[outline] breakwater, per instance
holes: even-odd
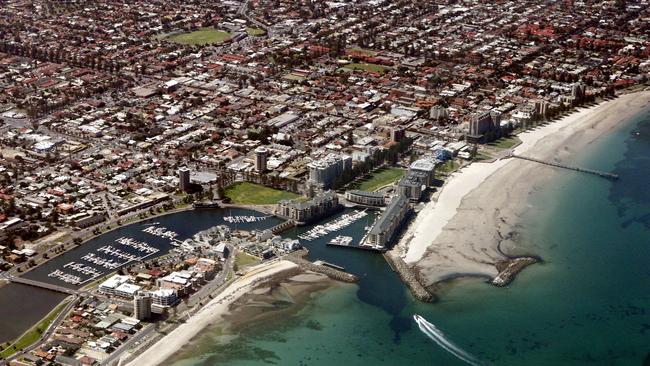
[[[334,268],[329,266],[316,264],[307,260],[308,251],[304,249],[289,254],[284,258],[298,265],[303,269],[326,275],[331,278],[337,280],[344,282],[353,283],[358,281],[358,278],[354,275]]]
[[[499,270],[499,274],[490,282],[497,287],[502,287],[507,285],[513,281],[517,274],[521,271],[526,267],[539,261],[539,259],[532,257],[521,257],[510,259],[497,263],[497,270]]]
[[[420,283],[415,274],[398,255],[394,254],[390,251],[383,254],[391,269],[398,273],[403,282],[409,287],[414,297],[421,301],[428,302],[432,302],[435,297]]]

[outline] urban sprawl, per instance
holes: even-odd
[[[149,259],[160,249],[124,236],[49,274],[52,279],[71,286],[87,286],[75,291],[75,300],[60,306],[63,316],[33,346],[7,342],[0,352],[15,364],[93,365],[114,362],[120,349],[138,344],[162,323],[172,327],[201,307],[212,292],[230,281],[242,263],[288,256],[302,248],[301,244],[339,230],[366,216],[369,209],[378,213],[360,243],[339,235],[330,244],[382,252],[388,250],[413,212],[437,190],[448,175],[470,163],[506,157],[518,141],[517,133],[646,83],[650,69],[650,14],[648,1],[458,1],[319,1],[257,0],[208,2],[200,1],[5,1],[0,9],[0,265],[3,279],[12,279],[108,230],[157,215],[186,209],[253,208],[260,215],[224,217],[226,224],[261,222],[274,215],[284,222],[267,230],[234,230],[223,224],[183,241],[166,228],[154,225],[144,227],[144,233],[168,240],[174,248],[164,256]],[[293,241],[278,234],[291,227],[320,223]],[[332,220],[344,208],[355,208]]]

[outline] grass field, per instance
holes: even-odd
[[[266,31],[262,29],[258,28],[252,28],[250,27],[245,29],[248,35],[253,36],[261,36],[266,35]]]
[[[393,183],[401,178],[405,174],[405,170],[400,168],[384,168],[379,170],[378,170],[371,173],[362,180],[357,182],[358,183],[354,185],[354,189],[358,189],[364,191],[374,191],[380,188],[389,184]]]
[[[203,28],[194,32],[184,33],[178,34],[167,37],[170,41],[182,44],[195,45],[203,45],[217,43],[221,43],[231,38],[231,34],[227,32],[221,31],[211,28]]]
[[[342,70],[359,70],[379,73],[383,73],[389,70],[391,68],[386,66],[376,64],[364,63],[350,63],[352,64],[345,65]]]
[[[289,192],[266,187],[261,185],[245,182],[232,185],[225,190],[226,197],[230,198],[232,203],[241,204],[274,204],[285,199],[295,199],[301,196],[290,192]]]
[[[239,270],[246,266],[258,263],[260,262],[260,259],[244,252],[239,252],[236,254],[235,261],[235,265],[238,270]]]
[[[487,144],[490,146],[503,149],[509,149],[521,142],[521,140],[515,136],[510,136],[512,137],[503,137],[497,140],[493,141]]]
[[[64,302],[58,306],[43,319],[24,334],[10,346],[6,349],[0,352],[0,359],[5,359],[20,350],[38,341],[42,334],[67,305],[69,302]]]

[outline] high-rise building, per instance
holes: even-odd
[[[473,116],[470,124],[469,133],[469,137],[476,139],[480,139],[487,133],[491,131],[498,130],[500,126],[501,122],[501,113],[494,111],[490,111],[479,114]]]
[[[255,168],[257,172],[261,173],[266,171],[267,169],[267,161],[269,153],[269,150],[263,147],[258,147],[255,151]]]
[[[574,101],[576,102],[580,102],[584,99],[586,92],[586,87],[583,83],[579,82],[576,83],[572,85],[572,96]]]
[[[190,185],[190,170],[186,167],[181,167],[179,170],[179,189],[185,192],[189,191]]]
[[[152,299],[151,295],[147,292],[138,292],[133,299],[133,306],[134,308],[133,313],[134,317],[140,320],[145,320],[151,318]]]
[[[403,128],[394,128],[392,129],[391,130],[391,141],[395,142],[399,142],[400,141],[406,136],[405,131]]]
[[[309,178],[310,182],[324,188],[329,188],[332,184],[337,176],[339,176],[346,171],[350,170],[352,167],[352,158],[347,155],[342,155],[330,154],[319,160],[314,161],[309,164],[310,173]]]

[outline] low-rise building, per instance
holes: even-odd
[[[345,198],[350,202],[368,206],[385,206],[385,197],[383,193],[377,192],[372,192],[357,190],[349,190],[345,192]]]

